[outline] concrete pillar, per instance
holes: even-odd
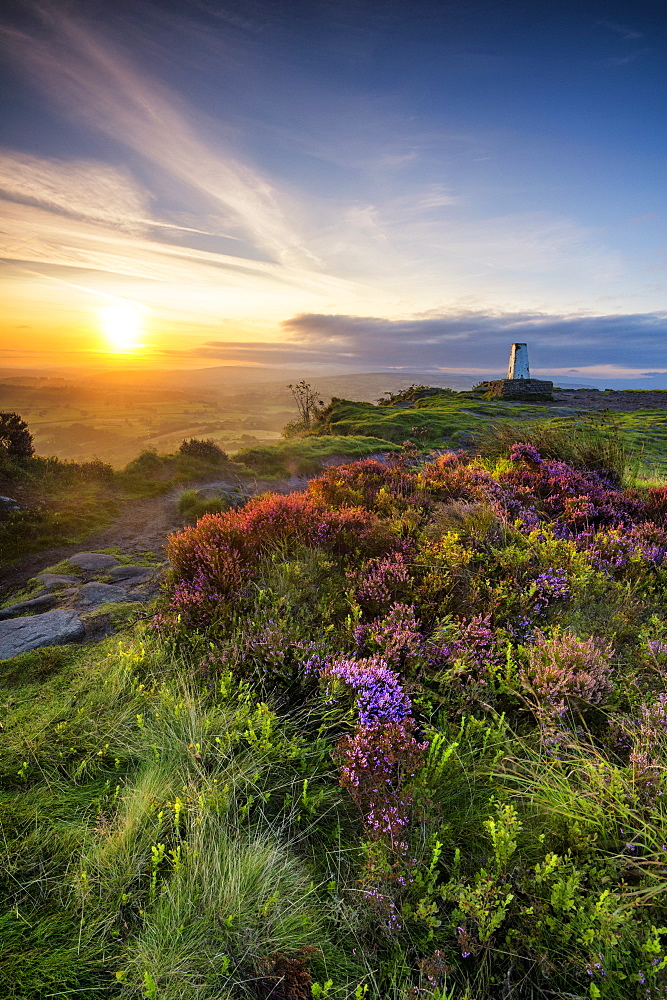
[[[516,343],[511,346],[507,379],[530,379],[528,359],[527,344],[523,343]]]

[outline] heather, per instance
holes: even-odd
[[[666,487],[639,485],[600,458],[586,466],[517,433],[504,449],[447,453],[425,461],[409,446],[388,459],[365,458],[328,469],[292,494],[265,493],[233,509],[207,513],[169,538],[170,578],[155,613],[126,633],[90,649],[38,650],[1,665],[8,694],[1,818],[5,848],[2,995],[27,1000],[48,995],[133,998],[339,998],[453,1000],[566,997],[653,1000],[667,996],[667,818],[663,804],[667,755]]]

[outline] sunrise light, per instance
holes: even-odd
[[[110,348],[115,351],[121,353],[135,352],[145,346],[140,340],[144,335],[141,325],[144,309],[131,302],[120,302],[106,306],[101,310],[101,323]]]

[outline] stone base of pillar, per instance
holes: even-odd
[[[553,385],[552,381],[532,379],[501,379],[483,383],[485,394],[495,397],[511,400],[548,400],[552,399]],[[479,385],[478,389],[483,387]]]

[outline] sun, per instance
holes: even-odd
[[[144,334],[141,328],[142,308],[130,302],[119,302],[113,305],[105,306],[101,312],[101,322],[108,341],[113,350],[120,352],[132,352],[146,346],[140,342]]]

